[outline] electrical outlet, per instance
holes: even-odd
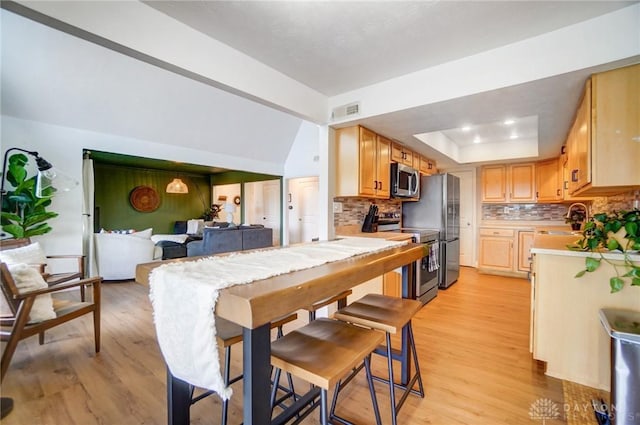
[[[333,202],[333,212],[336,213],[342,213],[343,211],[343,203],[341,202]]]

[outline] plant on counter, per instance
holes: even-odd
[[[603,260],[611,265],[617,274],[609,280],[612,294],[619,291],[624,287],[626,279],[630,280],[631,286],[640,286],[640,264],[634,264],[628,254],[640,251],[640,210],[635,209],[630,211],[614,211],[610,213],[603,213],[595,214],[592,220],[585,224],[582,238],[574,245],[568,247],[575,250],[586,250],[599,253],[601,258],[587,257],[585,261],[585,269],[574,276],[578,278],[589,272],[597,270]],[[602,256],[602,251],[620,251],[624,256],[623,264],[616,264]]]

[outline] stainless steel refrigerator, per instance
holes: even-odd
[[[460,243],[459,239],[460,183],[458,177],[451,174],[439,174],[421,177],[420,198],[417,202],[404,202],[402,208],[402,219],[403,227],[411,227],[437,229],[440,233],[439,288],[447,288],[458,280],[459,272]]]

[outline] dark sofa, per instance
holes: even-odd
[[[187,245],[187,256],[191,257],[194,256],[211,255],[220,253],[268,247],[272,246],[272,237],[273,230],[259,225],[250,225],[252,226],[229,227],[204,227],[202,240],[189,242]]]

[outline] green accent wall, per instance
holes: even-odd
[[[108,164],[94,163],[95,187],[95,232],[103,228],[108,230],[121,229],[129,229],[142,230],[151,227],[154,234],[172,234],[175,221],[199,218],[207,207],[211,206],[211,199],[210,176],[181,173],[159,170],[127,167]],[[160,205],[154,212],[140,212],[134,209],[130,203],[129,198],[132,190],[139,186],[148,186],[155,189],[160,199]],[[189,189],[189,194],[171,194],[165,192],[167,184],[175,177],[181,178],[187,185]]]

